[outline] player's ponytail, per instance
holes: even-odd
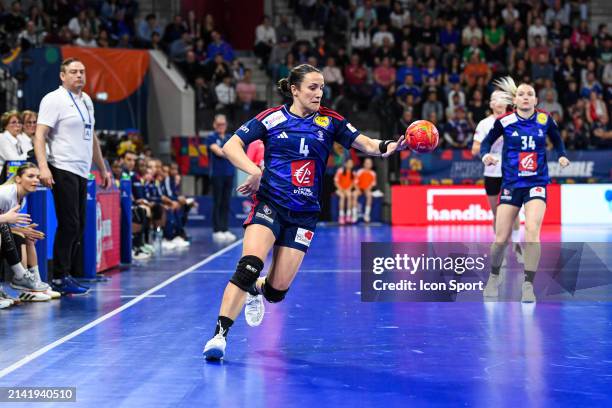
[[[503,97],[503,100],[510,101],[509,104],[513,104],[513,101],[517,93],[518,88],[515,83],[512,77],[507,76],[494,81],[494,85],[498,87],[500,91],[499,97]]]
[[[291,86],[293,85],[299,88],[305,77],[307,73],[315,72],[320,73],[321,71],[315,67],[311,65],[307,64],[302,64],[293,68],[290,72],[288,78],[283,78],[278,81],[278,89],[280,93],[284,96],[288,97],[292,97]]]

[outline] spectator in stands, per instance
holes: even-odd
[[[584,98],[590,98],[592,91],[599,93],[603,93],[603,88],[598,80],[597,80],[594,72],[588,72],[585,80],[582,85],[581,91],[580,92],[580,96]]]
[[[28,10],[28,14],[27,21],[33,23],[37,34],[42,34],[46,29],[46,28],[50,26],[49,21],[49,17],[45,14],[42,13],[40,8],[36,4],[32,4]]]
[[[454,116],[449,120],[444,129],[444,139],[450,148],[466,148],[472,137],[474,128],[468,121],[466,118],[466,112],[464,107],[458,105],[454,112]]]
[[[28,21],[24,30],[20,33],[18,37],[18,41],[21,47],[25,49],[29,47],[40,47],[43,45],[43,41],[46,35],[46,32],[37,32],[36,27],[33,21]]]
[[[531,73],[531,77],[537,87],[543,86],[545,80],[550,80],[551,82],[554,78],[554,69],[553,65],[549,63],[549,59],[547,54],[538,54],[538,59],[536,63],[532,64]]]
[[[6,15],[3,18],[4,31],[10,36],[14,38],[26,27],[26,21],[25,17],[22,12],[21,1],[16,0],[11,3],[11,11]]]
[[[412,74],[407,74],[404,79],[404,83],[396,90],[396,95],[399,99],[403,99],[409,94],[413,96],[416,104],[420,103],[421,95],[421,91],[420,87],[419,87],[414,84],[414,80]]]
[[[480,59],[480,53],[473,53],[471,57],[470,62],[466,66],[464,71],[465,79],[467,83],[470,87],[474,86],[479,78],[483,79],[485,83],[489,83],[493,74],[487,64]]]
[[[293,43],[295,40],[295,33],[293,29],[289,24],[289,18],[286,14],[282,14],[280,18],[280,23],[275,29],[276,37],[279,42],[284,38],[286,43]]]
[[[74,38],[80,36],[83,28],[91,29],[90,24],[86,14],[86,10],[80,10],[78,15],[72,18],[69,23],[68,27],[72,33]]]
[[[439,118],[443,117],[443,107],[442,103],[438,100],[438,96],[437,92],[435,88],[429,88],[429,91],[427,95],[427,100],[423,103],[422,112],[422,116],[426,118],[430,116],[430,112],[435,112],[437,117]]]
[[[187,12],[187,17],[185,23],[186,28],[192,38],[196,38],[199,37],[201,30],[200,24],[197,20],[195,11],[192,9]]]
[[[225,156],[223,151],[223,147],[231,135],[227,134],[227,118],[223,115],[216,115],[213,124],[214,132],[209,136],[208,140],[210,163],[210,177],[212,186],[213,210],[212,218],[213,220],[213,239],[216,241],[233,241],[237,237],[228,230],[228,223],[230,201],[235,171],[234,167]]]
[[[324,96],[327,100],[331,102],[335,98],[340,95],[341,90],[344,80],[342,73],[339,67],[336,66],[335,58],[330,56],[327,60],[326,66],[322,70],[322,74],[324,78],[325,82],[324,92]]]
[[[426,86],[430,86],[439,87],[442,83],[442,71],[438,67],[435,58],[432,57],[427,60],[427,66],[422,71],[422,75],[423,81]]]
[[[277,41],[275,29],[272,27],[270,17],[266,15],[264,15],[262,23],[256,27],[255,34],[254,54],[259,58],[259,65],[263,70],[268,64],[269,58],[272,50]]]
[[[551,114],[557,113],[562,121],[564,115],[563,108],[555,99],[555,95],[552,90],[547,90],[544,97],[539,104],[537,109],[541,109]]]
[[[98,47],[103,48],[109,48],[111,45],[109,35],[107,30],[105,29],[101,29],[98,35],[97,40]]]
[[[380,24],[378,31],[372,36],[371,43],[374,47],[379,48],[377,47],[382,47],[384,39],[388,39],[390,47],[393,47],[395,39],[391,32],[388,29],[387,24],[382,23],[384,24]]]
[[[422,72],[420,68],[414,64],[414,60],[415,59],[411,56],[406,57],[404,65],[400,66],[396,74],[396,78],[399,84],[404,83],[404,79],[408,74],[412,75],[415,85],[420,86],[422,82]]]
[[[536,42],[536,38],[540,37],[542,44],[546,44],[547,40],[548,31],[546,26],[544,25],[541,17],[537,16],[534,21],[533,24],[529,26],[527,33],[528,37],[528,44],[529,48],[539,46]]]
[[[593,146],[602,149],[612,149],[612,128],[609,119],[607,123],[596,123],[593,131],[592,138],[591,138]]]
[[[550,51],[546,45],[545,41],[542,36],[537,35],[533,40],[534,44],[529,46],[528,52],[530,63],[538,63],[540,55],[544,55],[548,58]]]
[[[296,66],[296,59],[293,53],[288,53],[285,58],[284,62],[279,65],[276,75],[277,78],[283,78],[287,76],[291,69],[295,66]]]
[[[473,37],[469,46],[464,49],[462,56],[464,63],[469,63],[472,54],[477,53],[481,61],[486,61],[486,55],[484,51],[481,47],[478,38]]]
[[[218,103],[217,106],[217,111],[223,112],[232,118],[234,105],[236,101],[236,92],[234,87],[232,84],[232,79],[230,75],[226,75],[221,82],[215,88],[215,92]]]
[[[475,128],[474,124],[478,123],[486,117],[489,113],[488,107],[486,105],[483,100],[483,92],[479,89],[474,89],[470,100],[467,106],[467,115],[468,121],[473,128]]]
[[[395,69],[391,64],[389,57],[384,57],[380,65],[375,68],[373,72],[373,76],[375,85],[375,94],[379,95],[386,94],[389,89],[389,87],[395,83],[396,75]]]
[[[21,117],[18,111],[10,111],[3,114],[1,120],[2,129],[5,130],[0,135],[0,171],[2,170],[6,161],[15,160],[26,160],[28,151],[32,150],[32,144],[30,139],[26,136],[22,134],[22,124]]]
[[[153,33],[157,33],[159,36],[163,35],[163,31],[161,27],[157,21],[156,14],[150,13],[144,19],[139,22],[137,32],[137,39],[143,47],[147,48],[151,45],[152,41],[152,37]]]
[[[596,123],[607,124],[609,121],[608,111],[606,103],[603,101],[602,96],[599,92],[595,91],[591,91],[589,96],[589,100],[586,106],[586,118],[588,123],[592,126]]]
[[[279,40],[277,44],[273,48],[269,60],[268,73],[274,80],[278,79],[278,71],[281,65],[285,62],[287,57],[291,52],[291,43],[288,36],[280,36],[282,37],[277,37]]]
[[[462,31],[462,44],[465,46],[472,45],[476,44],[477,46],[482,43],[483,35],[482,30],[478,27],[476,17],[470,17],[468,24]],[[476,39],[477,41],[475,44],[472,39]]]
[[[75,41],[75,45],[82,47],[96,47],[98,46],[97,42],[93,37],[91,34],[90,29],[87,27],[83,27],[79,36]]]
[[[492,18],[488,27],[484,31],[484,40],[486,48],[487,60],[503,62],[505,59],[505,32],[504,28],[498,25],[497,18]]]
[[[448,19],[450,20],[446,20],[444,28],[440,30],[439,36],[440,40],[440,45],[446,49],[450,44],[455,44],[457,47],[460,43],[460,34],[454,25],[452,20]]]
[[[202,65],[197,62],[195,53],[192,51],[187,51],[186,54],[185,61],[179,64],[179,66],[188,83],[193,86],[197,77],[200,77],[204,75],[204,69]]]
[[[186,31],[182,33],[181,37],[170,44],[169,53],[170,56],[175,63],[183,63],[186,59],[186,55],[188,51],[192,51],[192,39],[189,33]]]
[[[214,30],[211,35],[212,40],[207,49],[207,53],[209,57],[213,57],[218,54],[222,55],[224,60],[230,62],[234,60],[234,53],[233,49],[230,44],[229,44],[223,40],[220,33]]]
[[[251,69],[245,69],[243,79],[238,82],[236,86],[236,92],[239,108],[244,111],[251,112],[253,103],[256,101],[257,95],[256,85],[252,81],[252,73]],[[249,117],[253,115],[249,113]]]
[[[411,18],[410,11],[402,6],[402,4],[398,1],[393,2],[393,10],[390,15],[391,30],[400,31],[405,26],[411,24]]]
[[[205,66],[205,78],[212,81],[215,85],[221,82],[224,77],[229,76],[231,77],[230,69],[228,65],[224,60],[221,54],[216,54]]]
[[[187,32],[187,29],[183,21],[182,16],[178,15],[175,15],[173,21],[165,27],[163,36],[162,41],[168,46],[183,36],[183,33]]]
[[[354,17],[354,21],[359,21],[360,19],[364,21],[366,28],[369,29],[373,26],[375,26],[377,22],[377,13],[376,9],[372,5],[372,0],[365,0],[355,11]]]
[[[575,112],[567,125],[567,144],[570,149],[584,149],[588,148],[590,141],[590,128],[583,115],[577,112]]]
[[[383,43],[381,47],[377,48],[374,54],[374,63],[373,61],[374,66],[381,65],[383,58],[388,58],[392,66],[396,65],[395,64],[395,50],[392,45],[389,39],[386,36],[383,40]]]
[[[503,20],[504,20],[505,24],[509,26],[517,21],[521,21],[519,19],[519,11],[515,8],[514,7],[513,1],[507,1],[505,7],[502,9],[501,14]]]
[[[570,40],[572,47],[577,48],[580,42],[583,41],[587,46],[591,46],[593,43],[593,38],[590,32],[588,25],[588,21],[582,20],[579,24],[573,31]]]
[[[212,40],[212,32],[215,31],[215,24],[213,16],[211,14],[207,14],[203,16],[201,25],[201,32],[199,36],[204,40],[207,46]]]

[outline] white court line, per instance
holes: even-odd
[[[134,305],[152,294],[209,262],[229,251],[241,243],[242,239],[237,241],[177,274],[169,278],[165,281],[148,290],[129,302],[65,336],[25,357],[0,371],[0,379],[51,350],[92,328]]]

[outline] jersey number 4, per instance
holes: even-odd
[[[535,142],[532,136],[521,136],[521,150],[525,150],[529,149],[531,150],[535,150]]]
[[[301,138],[299,153],[307,157],[309,153],[309,149],[307,144],[305,142],[305,138]]]

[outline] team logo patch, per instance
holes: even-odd
[[[315,169],[315,165],[313,160],[302,160],[298,161],[291,162],[292,185],[299,187],[311,187],[314,185]]]
[[[544,125],[547,123],[548,117],[545,113],[538,113],[536,119],[539,124]]]
[[[312,231],[301,228],[298,228],[296,234],[294,242],[307,246],[305,247],[309,247],[311,242],[314,235]]]
[[[503,188],[502,193],[500,196],[500,200],[511,200],[512,198],[512,191],[508,189],[504,189]]]
[[[315,124],[316,124],[321,127],[326,128],[329,126],[330,122],[330,121],[329,117],[325,116],[316,116],[314,119]]]
[[[262,209],[264,213],[264,214],[269,215],[273,212],[272,211],[267,205],[268,204],[265,204]]]
[[[520,152],[519,157],[519,172],[533,172],[537,170],[537,152]]]
[[[546,189],[543,187],[534,187],[532,188],[531,188],[529,193],[530,197],[540,197],[545,198],[546,196]]]

